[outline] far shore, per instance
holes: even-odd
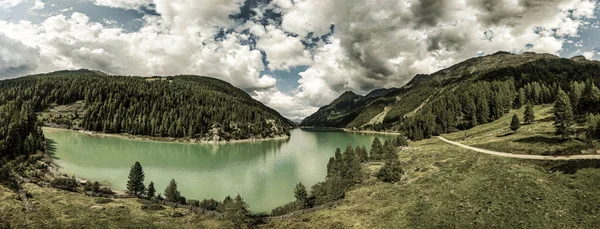
[[[376,134],[396,135],[401,135],[401,133],[395,132],[386,132],[370,130],[355,130],[348,128],[327,127],[322,127],[304,126],[299,126],[296,128],[305,129],[310,129],[335,130],[347,132],[361,133]]]
[[[81,133],[88,135],[90,137],[100,138],[111,137],[123,138],[128,139],[148,141],[168,142],[177,143],[207,144],[217,144],[236,143],[253,142],[275,140],[281,140],[288,139],[291,137],[287,135],[282,135],[268,138],[252,139],[241,139],[225,141],[208,141],[195,139],[183,138],[157,137],[146,136],[138,135],[124,134],[126,133],[111,134],[99,132],[82,130],[76,130],[64,128],[48,127],[42,127],[43,131],[54,132],[65,131],[69,131]]]

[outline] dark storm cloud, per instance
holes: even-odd
[[[440,22],[442,17],[444,17],[446,13],[449,6],[448,4],[449,0],[443,1],[445,0],[422,0],[415,3],[411,8],[412,13],[414,16],[414,24],[417,29],[423,26],[436,26]]]

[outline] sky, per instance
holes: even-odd
[[[600,11],[597,0],[327,0],[0,0],[0,79],[58,70],[83,68],[103,71],[108,74],[146,76],[191,74],[209,76],[221,79],[243,89],[256,99],[273,108],[292,120],[300,120],[349,90],[362,94],[378,88],[401,87],[417,74],[428,74],[476,56],[491,54],[498,51],[520,53],[528,51],[550,53],[567,58],[581,54],[590,59],[600,59]]]

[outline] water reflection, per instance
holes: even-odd
[[[158,192],[162,192],[172,177],[175,179],[183,195],[190,199],[214,198],[220,200],[227,195],[241,194],[250,205],[253,212],[264,212],[294,199],[293,190],[296,183],[302,182],[309,187],[325,178],[327,161],[334,154],[335,148],[343,148],[349,143],[369,146],[375,135],[342,132],[333,130],[304,129],[294,129],[289,139],[221,144],[194,144],[147,141],[112,137],[96,138],[78,132],[64,131],[45,133],[53,144],[52,152],[63,172],[94,180],[110,183],[113,188],[124,190],[130,166],[137,160],[141,163],[146,174],[146,182],[155,181]],[[390,136],[381,135],[382,139]]]

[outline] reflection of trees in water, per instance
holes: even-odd
[[[129,167],[134,161],[140,161],[143,166],[153,166],[170,169],[195,169],[199,168],[208,169],[220,167],[225,164],[236,163],[246,163],[253,160],[258,160],[268,154],[278,153],[283,145],[287,143],[290,139],[278,139],[250,142],[225,143],[221,144],[205,144],[179,143],[148,141],[109,137],[103,138],[93,138],[81,133],[73,132],[62,132],[55,134],[50,134],[53,140],[52,145],[54,155],[60,155],[61,159],[82,167],[115,168]]]
[[[56,157],[56,146],[57,142],[52,139],[46,138],[46,151],[50,158],[54,159],[58,159],[58,157]]]

